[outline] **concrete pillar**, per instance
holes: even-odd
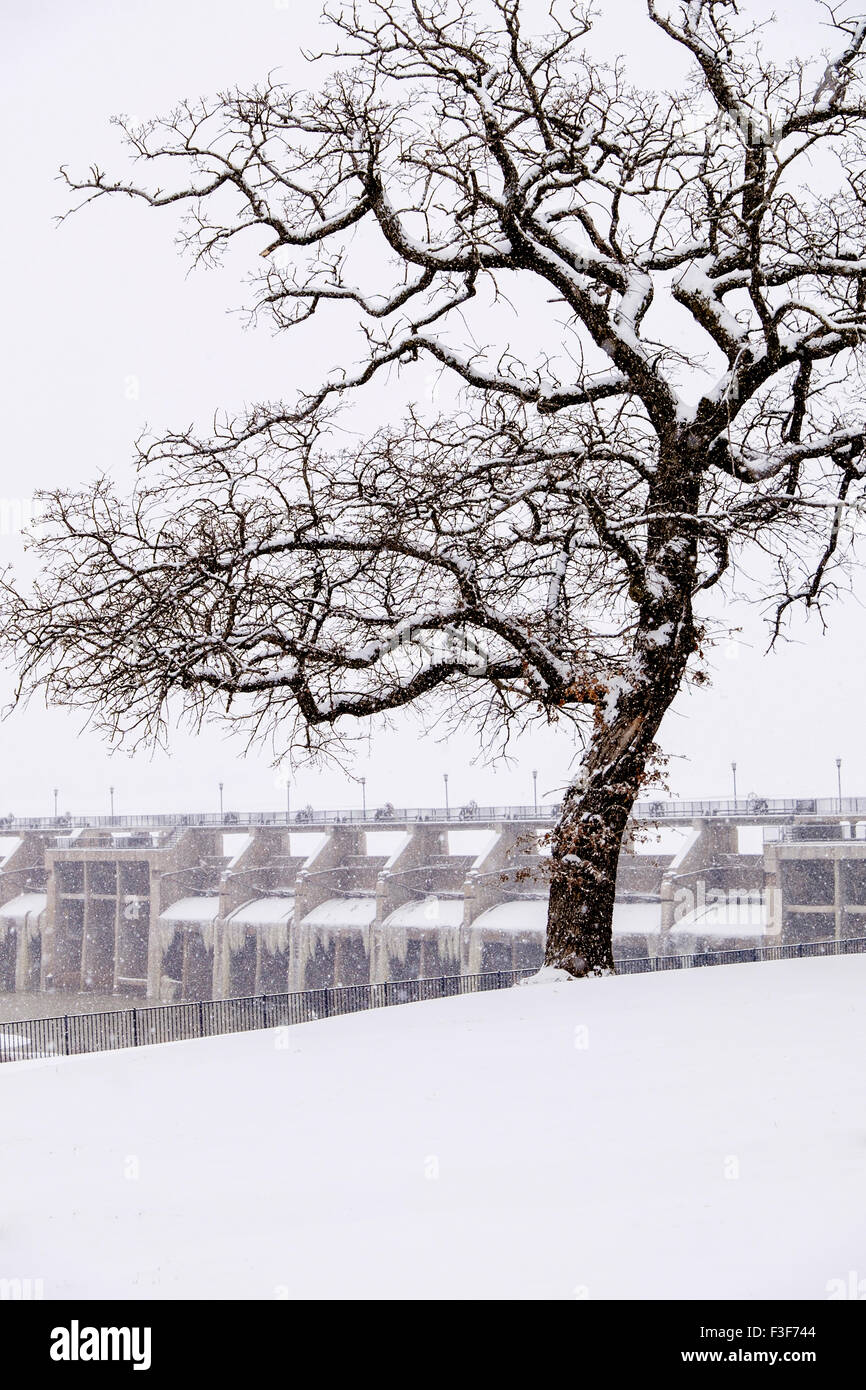
[[[662,936],[668,935],[674,924],[674,884],[670,878],[663,878],[660,886],[661,908],[661,922],[660,931]]]
[[[302,937],[298,924],[297,898],[295,916],[289,938],[288,985],[288,992],[294,992],[303,991],[305,984],[305,962],[303,958]]]
[[[117,991],[119,972],[120,949],[122,925],[121,910],[121,900],[118,882],[115,903],[114,938],[113,957],[113,992]],[[148,968],[146,991],[148,997],[150,997],[150,945],[154,932],[154,922],[153,901],[151,898],[151,911],[148,932]]]
[[[465,881],[463,889],[464,901],[464,910],[460,938],[460,973],[465,975],[470,973],[470,947],[472,924],[480,910],[478,899],[478,886],[477,875],[471,872]]]
[[[28,929],[27,919],[16,932],[15,992],[24,992],[28,989],[30,956]]]
[[[377,907],[377,916],[370,925],[368,938],[369,948],[369,977],[371,983],[385,983],[388,978],[388,965],[389,961],[386,937],[379,910]]]
[[[334,828],[320,849],[307,863],[296,879],[295,890],[295,923],[299,922],[311,910],[332,896],[335,888],[340,887],[340,869],[346,865],[351,856],[363,854],[366,836],[364,832],[349,826],[339,826]]]
[[[94,944],[91,938],[92,919],[93,915],[92,909],[93,903],[90,889],[91,885],[91,861],[85,859],[83,871],[84,875],[84,887],[81,954],[80,959],[79,982],[79,988],[82,993],[87,992],[87,978],[91,965]],[[117,975],[117,959],[115,954],[113,976]]]
[[[44,992],[51,989],[54,984],[56,949],[57,880],[53,860],[49,860],[46,887],[46,906],[43,924],[42,947],[40,966],[40,991]]]
[[[157,895],[150,896],[150,921],[147,925],[147,998],[159,1000],[161,996],[161,981],[163,981],[163,945],[160,928],[160,900]],[[114,947],[114,987],[117,988],[117,964],[120,957],[120,936],[122,928],[121,915],[121,898],[117,898],[117,916],[115,920]],[[183,952],[183,966],[186,966],[186,948]]]
[[[779,885],[778,862],[775,856],[771,862],[774,866],[774,871],[769,872],[765,866],[763,892],[766,905],[767,921],[767,945],[777,945],[782,944],[783,910],[781,889]]]
[[[411,874],[413,870],[421,870],[430,865],[439,857],[447,854],[447,831],[440,826],[426,825],[417,825],[408,828],[408,837],[406,843],[392,855],[383,868],[377,880],[377,919],[383,921],[388,914],[414,897],[410,884],[416,889],[419,885],[419,879]]]
[[[464,882],[463,889],[464,908],[463,919],[464,927],[469,926],[479,912],[478,899],[478,886],[477,875],[471,871]]]
[[[242,903],[249,894],[243,887],[239,887],[239,880],[225,873],[221,875],[218,891],[219,901],[218,915],[214,923],[213,941],[212,996],[215,1000],[231,997],[231,957],[228,938],[228,918],[231,912]]]
[[[221,911],[214,923],[214,949],[212,979],[213,999],[223,999],[231,995],[231,954],[228,940],[229,926]]]

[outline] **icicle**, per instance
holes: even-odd
[[[161,952],[164,954],[168,952],[174,943],[179,924],[175,922],[166,922],[160,921],[158,930],[159,934],[159,944]]]
[[[262,941],[264,949],[272,956],[286,952],[288,948],[290,930],[288,920],[270,923],[265,926],[262,933]]]
[[[233,922],[228,923],[226,937],[229,950],[232,955],[239,954],[244,948],[247,937],[247,929],[245,924]]]

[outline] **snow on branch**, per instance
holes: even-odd
[[[51,496],[33,544],[43,569],[29,592],[5,578],[4,639],[20,670],[19,690],[82,706],[115,734],[158,735],[176,701],[195,720],[215,711],[267,737],[313,750],[342,745],[358,721],[418,702],[502,736],[521,721],[575,719],[593,744],[592,768],[623,768],[622,785],[636,789],[658,724],[708,637],[701,595],[726,580],[741,550],[761,547],[781,572],[780,622],[797,605],[815,608],[851,552],[851,525],[862,496],[864,437],[859,401],[866,338],[864,24],[830,15],[840,37],[835,57],[774,60],[771,28],[721,0],[648,0],[646,21],[691,58],[696,72],[682,90],[635,90],[623,64],[594,56],[590,9],[554,2],[541,29],[521,0],[358,0],[330,16],[337,36],[318,90],[276,81],[179,106],[165,118],[120,127],[135,170],[65,178],[82,202],[120,195],[179,218],[182,241],[196,262],[211,265],[229,244],[250,250],[250,310],[303,337],[310,323],[338,323],[330,372],[290,397],[222,416],[207,435],[185,427],[141,442],[136,492],[121,499],[105,483]],[[417,401],[418,363],[434,362],[455,385],[455,406],[439,413]],[[400,374],[415,405],[394,423],[385,382]],[[371,397],[378,430],[351,423],[355,398]],[[815,160],[825,155],[830,187],[811,177]]]

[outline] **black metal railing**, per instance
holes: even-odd
[[[507,988],[536,972],[532,968],[325,988],[300,992],[150,1006],[130,1009],[0,1022],[0,1063],[88,1053],[287,1026],[382,1007]],[[866,937],[677,955],[618,959],[616,967],[619,976],[740,963],[866,953]]]

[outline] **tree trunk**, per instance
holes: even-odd
[[[648,526],[641,574],[635,577],[631,593],[639,613],[628,676],[612,677],[602,704],[596,707],[596,730],[577,779],[564,798],[561,818],[553,837],[545,965],[560,968],[577,977],[614,973],[612,925],[617,869],[623,835],[655,748],[654,740],[663,717],[679,689],[689,657],[699,644],[691,610],[697,559],[694,527],[689,525],[699,500],[699,467],[686,456],[663,452],[648,500],[648,512],[656,518]]]
[[[636,711],[637,698],[621,700],[627,709],[596,737],[585,760],[583,777],[566,793],[560,820],[553,837],[545,965],[561,968],[576,976],[613,974],[612,926],[617,870],[623,836],[652,751],[655,732],[670,701],[652,689],[641,692],[646,709]]]

